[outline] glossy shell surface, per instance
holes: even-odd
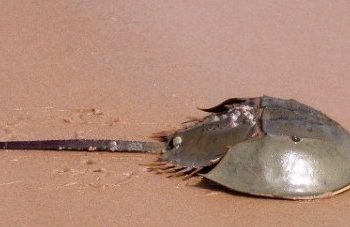
[[[348,186],[350,182],[350,156],[348,153],[349,141],[325,141],[317,139],[305,138],[296,143],[290,137],[282,136],[268,135],[258,140],[252,140],[238,144],[230,149],[219,164],[204,176],[228,188],[238,191],[261,196],[276,197],[294,199],[310,199],[320,197],[327,197],[340,192]]]
[[[241,99],[229,99],[217,106],[206,110],[210,115],[192,126],[179,131],[167,137],[168,146],[160,160],[167,162],[165,169],[172,172],[191,175],[198,172],[204,177],[230,189],[253,195],[279,198],[296,199],[311,199],[331,196],[348,189],[350,182],[350,134],[337,123],[319,111],[294,100],[287,100],[264,96],[264,97]],[[201,172],[206,168],[208,172]]]

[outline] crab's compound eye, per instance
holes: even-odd
[[[296,136],[291,136],[292,141],[296,142],[294,143],[299,143],[301,140],[301,138]]]

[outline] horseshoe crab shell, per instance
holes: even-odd
[[[237,191],[259,196],[274,197],[293,199],[309,199],[332,196],[348,189],[350,182],[350,168],[349,141],[344,140],[334,141],[326,141],[317,139],[303,138],[298,142],[294,142],[291,138],[286,136],[267,135],[259,140],[252,140],[238,144],[230,149],[219,164],[208,173],[203,176],[226,187]]]
[[[233,190],[253,195],[269,197],[292,199],[311,199],[332,196],[349,188],[350,182],[350,137],[348,132],[324,114],[312,108],[294,100],[287,100],[264,96],[263,97],[242,99],[229,99],[217,106],[204,110],[212,114],[193,126],[179,131],[168,137],[164,137],[168,144],[161,160],[167,163],[165,169],[176,174],[187,174],[192,175],[199,172],[201,176]],[[204,174],[202,169],[210,169]]]

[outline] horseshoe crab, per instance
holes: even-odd
[[[197,119],[188,123],[192,124],[175,132],[163,132],[153,135],[160,142],[147,142],[116,140],[59,140],[37,141],[17,141],[1,142],[0,147],[4,149],[37,149],[60,150],[94,150],[140,152],[162,150],[158,161],[149,165],[149,170],[161,173],[166,173],[169,177],[186,175],[185,179],[197,174],[232,190],[258,196],[291,199],[311,199],[329,197],[342,192],[350,188],[350,134],[337,123],[319,111],[292,99],[288,100],[264,96],[252,98],[235,98],[229,99],[214,107],[202,110],[211,114],[201,119]]]

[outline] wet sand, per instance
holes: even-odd
[[[350,88],[350,4],[345,1],[326,2],[262,1],[139,1],[135,2],[106,0],[98,1],[55,1],[14,0],[0,3],[0,73],[1,89],[0,140],[87,138],[116,138],[146,140],[152,132],[180,127],[179,123],[190,116],[205,116],[196,107],[210,107],[227,98],[267,95],[296,99],[323,111],[350,130]],[[229,226],[281,226],[345,226],[349,224],[350,191],[329,199],[306,202],[263,199],[244,196],[218,187],[197,177],[184,181],[178,178],[171,179],[147,172],[140,164],[155,161],[156,155],[70,152],[4,151],[0,153],[0,225],[27,226],[105,226],[109,225],[128,226],[181,226]]]

